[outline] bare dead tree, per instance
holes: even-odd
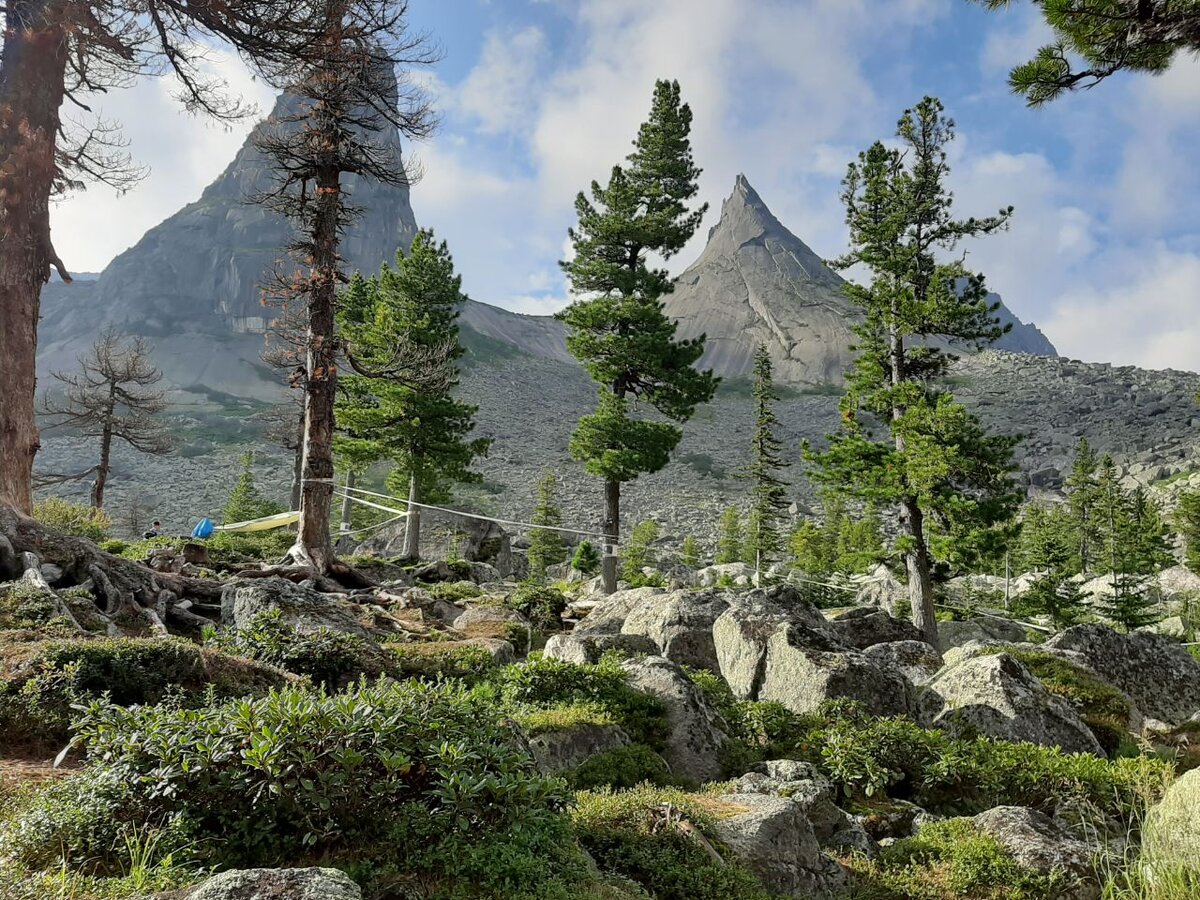
[[[215,40],[234,46],[261,77],[280,89],[293,81],[300,64],[325,43],[326,0],[4,0],[0,0],[4,26],[0,56],[0,266],[0,357],[5,363],[5,390],[0,393],[0,502],[28,515],[32,506],[32,468],[39,441],[35,415],[35,363],[41,287],[55,269],[66,283],[72,280],[51,239],[50,200],[94,180],[124,190],[142,174],[131,162],[116,126],[94,117],[89,99],[143,76],[173,76],[180,100],[188,109],[226,120],[250,112],[206,67],[206,49]],[[384,12],[396,4],[380,0],[369,5]]]
[[[259,147],[272,162],[277,184],[258,201],[293,221],[298,235],[289,250],[299,268],[292,274],[278,273],[267,292],[286,306],[297,304],[306,314],[303,369],[296,374],[303,379],[305,419],[298,539],[288,556],[292,562],[322,575],[344,569],[334,557],[329,525],[334,489],[334,440],[338,366],[344,350],[335,332],[338,287],[347,281],[339,251],[342,232],[360,211],[350,203],[342,178],[347,175],[391,185],[410,184],[412,176],[392,144],[380,138],[393,128],[410,139],[427,136],[436,124],[426,94],[405,76],[413,67],[431,64],[438,56],[424,35],[412,35],[407,28],[405,2],[389,4],[387,9],[353,0],[325,0],[325,43],[304,62],[303,70],[291,90],[296,111],[279,117],[259,137]]]
[[[167,455],[175,449],[174,440],[156,417],[168,407],[164,393],[152,388],[162,380],[162,372],[151,363],[152,345],[141,337],[124,342],[114,329],[108,328],[98,337],[89,353],[79,358],[79,369],[73,372],[52,372],[53,377],[64,386],[61,394],[45,393],[41,404],[43,414],[50,418],[50,428],[69,428],[85,436],[99,439],[100,454],[97,465],[74,477],[79,479],[95,474],[91,502],[94,507],[103,508],[105,490],[112,466],[111,453],[114,440],[123,441],[138,452],[150,455]]]

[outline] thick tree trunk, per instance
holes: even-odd
[[[29,514],[32,508],[32,469],[40,441],[35,416],[37,329],[41,287],[49,279],[52,265],[69,281],[50,239],[49,202],[56,175],[55,147],[60,121],[68,43],[63,28],[50,22],[57,4],[48,0],[9,4],[0,68],[0,360],[3,364],[4,388],[0,393],[0,503]]]
[[[301,487],[303,476],[305,414],[302,406],[298,418],[296,434],[296,446],[294,452],[290,511],[299,510],[301,499]]]
[[[940,640],[937,626],[932,573],[932,562],[924,532],[923,513],[915,497],[906,497],[903,502],[903,522],[912,542],[912,548],[905,556],[913,623],[923,634],[928,643],[940,650]]]
[[[408,559],[419,559],[420,553],[420,539],[421,509],[414,504],[419,503],[418,488],[418,481],[414,465],[414,470],[410,475],[408,514],[406,519],[404,557]]]
[[[337,350],[335,336],[335,311],[338,263],[338,238],[340,179],[338,169],[327,169],[317,179],[315,202],[318,206],[313,227],[313,256],[308,299],[307,356],[307,376],[305,386],[305,423],[300,512],[297,543],[290,554],[296,562],[311,567],[319,574],[329,574],[335,561],[329,527],[334,487],[333,439],[334,435],[337,368]]]
[[[351,495],[348,489],[341,505],[340,526],[339,533],[346,533],[351,530],[353,514]],[[347,489],[355,487],[356,481],[356,476],[354,470],[350,468],[346,475],[346,485]]]
[[[106,424],[101,435],[101,454],[92,493],[92,506],[99,510],[103,508],[105,490],[111,466],[111,454],[112,434],[111,425]]]
[[[620,496],[621,482],[613,480],[605,480],[605,514],[603,526],[605,536],[605,546],[602,561],[602,591],[607,594],[615,593],[617,586],[618,564],[616,549],[619,542],[620,528]]]

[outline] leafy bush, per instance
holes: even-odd
[[[112,839],[124,823],[136,822],[184,835],[220,835],[220,840],[195,841],[190,849],[197,863],[224,866],[294,865],[333,858],[362,880],[380,879],[395,889],[450,878],[475,885],[485,895],[514,896],[580,864],[572,851],[565,810],[569,797],[560,782],[541,776],[494,714],[452,687],[409,682],[363,686],[336,696],[300,688],[284,689],[255,700],[230,702],[197,710],[93,704],[80,721],[79,734],[94,762],[87,774],[37,798],[0,832],[0,853],[30,865],[42,865],[61,849],[69,866],[110,870],[121,865]]]
[[[634,742],[645,744],[656,750],[662,749],[666,737],[665,712],[661,701],[631,688],[617,658],[606,655],[597,665],[579,665],[555,659],[545,658],[499,669],[474,689],[477,695],[518,714],[537,709],[554,709],[577,704],[605,713],[611,721],[621,726]]]
[[[483,595],[482,589],[471,581],[461,581],[459,582],[445,582],[428,585],[425,589],[434,598],[454,603],[462,600],[476,598]]]
[[[256,614],[241,630],[222,632],[206,631],[206,643],[226,652],[269,664],[296,674],[308,676],[316,683],[336,686],[360,674],[376,675],[383,674],[379,666],[365,663],[369,644],[359,636],[322,628],[310,633],[301,634],[285,620],[280,609],[270,609]]]
[[[571,567],[585,576],[594,576],[599,572],[602,562],[600,553],[590,541],[583,540],[578,546],[571,560]]]
[[[4,584],[0,584],[0,629],[23,629],[42,628],[51,624],[57,616],[57,607],[53,599],[43,590],[27,582],[22,581]]]
[[[675,781],[661,756],[643,744],[631,744],[607,752],[594,755],[568,775],[568,781],[572,788],[579,790],[603,788],[622,789],[631,789],[646,783],[661,787],[672,785]]]
[[[700,798],[675,790],[643,786],[627,792],[581,792],[572,818],[581,844],[603,871],[614,872],[637,883],[658,900],[770,900],[755,877],[738,866],[716,862],[693,838],[677,827],[680,817],[704,833],[714,818]]]
[[[528,583],[519,586],[504,602],[507,607],[525,615],[535,627],[549,631],[559,631],[562,626],[561,617],[567,606],[567,600],[564,594],[555,588]]]
[[[435,641],[400,644],[389,644],[386,649],[395,657],[401,675],[435,680],[446,679],[459,679],[475,681],[497,667],[492,655],[485,647],[472,643],[449,641]]]
[[[57,497],[50,497],[34,504],[33,513],[35,519],[48,527],[68,535],[85,538],[97,542],[107,538],[112,522],[104,511],[84,504],[74,503]]]
[[[977,831],[968,819],[955,819],[927,825],[916,835],[883,848],[877,861],[854,858],[851,863],[859,882],[849,895],[856,900],[955,900],[966,896],[980,900],[1053,900],[1062,895],[1064,886],[1062,877],[1041,875],[1021,865],[990,836]]]

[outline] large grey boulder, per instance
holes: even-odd
[[[612,650],[617,650],[629,656],[653,656],[659,653],[658,647],[650,639],[640,635],[606,634],[581,634],[576,631],[550,636],[543,650],[543,657],[561,660],[579,665],[598,663],[605,652]]]
[[[752,586],[755,582],[755,570],[750,566],[739,562],[709,566],[699,570],[695,574],[695,582],[702,587],[717,587],[723,585],[743,588]]]
[[[878,607],[856,607],[841,614],[830,620],[829,625],[834,634],[851,647],[863,650],[874,645],[901,641],[923,641],[922,633],[911,622],[893,617]]]
[[[370,637],[368,625],[364,621],[364,609],[342,596],[322,593],[278,577],[231,581],[223,590],[221,598],[221,620],[224,625],[240,629],[246,627],[255,616],[271,610],[279,609],[285,622],[303,633],[323,629]]]
[[[1200,709],[1200,665],[1178,641],[1166,636],[1140,632],[1121,634],[1101,625],[1083,625],[1070,628],[1046,642],[1046,648],[1070,651],[1080,654],[1092,670],[1128,695],[1143,714],[1171,725],[1178,725],[1196,716]]]
[[[745,774],[735,782],[735,792],[741,794],[765,794],[789,798],[800,803],[818,841],[822,847],[828,846],[834,836],[850,827],[849,816],[836,805],[837,795],[833,784],[811,764],[793,760],[770,760],[759,766],[758,770]]]
[[[631,744],[628,735],[617,725],[581,724],[568,728],[543,732],[529,737],[528,745],[539,770],[545,774],[556,774],[573,770],[593,756],[612,751]]]
[[[847,699],[859,702],[871,715],[905,715],[909,709],[911,686],[902,674],[886,668],[857,651],[839,649],[838,645],[823,634],[799,625],[786,624],[777,628],[767,641],[765,665],[758,700],[778,701],[794,712],[805,713],[815,711],[823,702],[834,699]]]
[[[920,718],[927,724],[954,733],[978,733],[995,739],[1059,747],[1068,752],[1085,752],[1103,755],[1102,748],[1092,733],[1067,701],[1050,693],[1022,663],[1008,654],[1001,653],[967,659],[941,673],[922,689],[918,701]]]
[[[308,868],[231,870],[214,876],[182,896],[187,900],[361,900],[362,896],[359,886],[343,872],[337,869],[312,867]]]
[[[914,685],[920,686],[930,681],[943,666],[943,658],[933,646],[923,640],[901,640],[876,644],[869,647],[862,651],[864,657],[886,670],[898,672]]]
[[[667,594],[650,596],[631,609],[621,628],[621,634],[648,638],[653,641],[661,655],[681,665],[707,669],[716,673],[719,669],[713,634],[713,624],[730,606],[729,596],[721,591],[694,592],[683,590]]]
[[[971,821],[977,830],[990,836],[1020,864],[1043,875],[1058,874],[1064,881],[1056,895],[1064,900],[1095,900],[1102,895],[1094,861],[1098,847],[1083,841],[1042,813],[1023,807],[997,807],[976,816]]]
[[[943,621],[938,623],[939,639],[943,651],[960,646],[972,641],[983,642],[1021,643],[1027,640],[1026,630],[1020,624],[1000,616],[988,615],[979,615],[963,621]]]
[[[859,591],[854,600],[856,606],[867,607],[878,607],[893,616],[902,602],[907,602],[909,596],[908,587],[893,575],[886,565],[878,564],[862,582]]]
[[[665,708],[668,733],[662,756],[676,777],[687,782],[700,783],[718,778],[723,774],[723,764],[729,741],[724,721],[708,703],[703,694],[678,665],[660,656],[624,661],[622,668],[627,673],[629,686],[636,690],[660,699]]]
[[[764,888],[772,894],[816,900],[832,897],[846,885],[846,874],[834,861],[824,856],[801,804],[793,799],[757,793],[745,794],[725,794],[717,798],[732,814],[721,817],[713,826],[716,836],[729,848],[740,863],[757,877]]]
[[[650,598],[663,596],[667,593],[661,588],[646,587],[615,592],[594,606],[587,615],[574,629],[574,633],[591,635],[606,634],[614,635],[622,633],[623,626],[630,613],[644,601]]]

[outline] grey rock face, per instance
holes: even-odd
[[[922,640],[903,640],[875,644],[865,649],[862,655],[886,670],[899,672],[914,685],[923,685],[933,678],[943,665],[943,659],[931,645]]]
[[[657,698],[665,705],[668,730],[667,745],[662,755],[675,776],[685,781],[700,783],[718,778],[722,773],[723,758],[729,741],[723,720],[710,706],[702,693],[677,665],[662,657],[650,657],[643,659],[626,661],[622,667],[628,676],[630,687]]]
[[[837,864],[823,855],[801,804],[792,799],[761,794],[729,794],[717,798],[722,803],[745,811],[719,820],[713,827],[717,835],[733,852],[739,862],[756,875],[766,890],[783,896],[819,900],[832,896],[847,883],[845,874]]]
[[[344,873],[336,868],[314,868],[232,870],[214,876],[185,894],[186,900],[362,900],[360,888]]]
[[[730,600],[724,592],[716,591],[699,592],[679,591],[664,595],[654,595],[642,601],[631,609],[621,628],[622,635],[647,638],[657,646],[659,654],[681,665],[707,669],[716,673],[719,669],[713,634],[713,623],[729,608]]]
[[[1068,881],[1059,895],[1067,900],[1095,900],[1102,894],[1093,863],[1094,854],[1099,848],[1084,842],[1043,814],[1023,807],[997,807],[976,816],[971,820],[976,829],[991,836],[1022,865],[1044,875],[1058,873]]]
[[[1046,746],[1057,746],[1068,752],[1085,752],[1102,755],[1103,751],[1093,734],[1066,701],[1049,693],[1037,678],[1020,662],[1006,653],[967,659],[941,673],[926,685],[919,695],[919,713],[924,723],[955,733],[965,730],[1006,741],[1025,741]]]
[[[285,621],[302,633],[322,628],[366,637],[370,636],[368,629],[359,619],[361,608],[340,596],[321,593],[278,577],[230,582],[221,593],[222,623],[239,629],[246,627],[254,616],[273,609],[279,609]]]
[[[800,713],[812,712],[827,700],[843,698],[858,701],[873,715],[901,715],[908,712],[911,687],[902,674],[886,669],[857,651],[831,648],[829,639],[802,626],[784,625],[776,629],[767,641],[765,667],[758,699],[778,701],[791,710]]]
[[[573,770],[593,756],[612,751],[631,744],[629,737],[619,726],[609,725],[583,724],[568,729],[546,732],[529,737],[528,744],[539,770],[545,774],[556,774]]]
[[[585,634],[593,636],[602,634],[613,635],[621,634],[624,625],[631,612],[642,604],[645,600],[664,596],[666,592],[658,588],[640,588],[616,592],[596,605],[575,628],[575,634]]]
[[[1145,633],[1121,634],[1101,625],[1083,625],[1070,628],[1046,642],[1048,648],[1079,653],[1091,669],[1128,695],[1143,714],[1171,725],[1181,724],[1200,713],[1200,665],[1179,642],[1163,635]]]
[[[822,847],[828,846],[835,835],[851,827],[850,819],[836,804],[836,793],[832,783],[810,764],[792,760],[772,760],[762,764],[762,772],[752,772],[742,776],[736,783],[736,792],[740,794],[768,794],[792,799],[801,805],[817,839]]]
[[[985,616],[978,616],[962,621],[944,621],[938,623],[939,637],[943,651],[960,646],[972,641],[1020,643],[1026,641],[1027,636],[1024,628],[1016,623],[1001,617]]]
[[[633,656],[651,656],[659,654],[658,647],[648,638],[640,636],[616,634],[578,634],[573,632],[553,635],[549,638],[543,651],[543,655],[548,658],[558,659],[579,665],[598,663],[603,654],[612,648]]]
[[[861,607],[851,609],[830,620],[830,628],[847,645],[862,650],[877,644],[901,641],[922,641],[921,632],[910,622],[893,617],[880,608]]]

